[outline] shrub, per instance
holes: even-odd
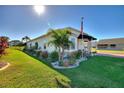
[[[70,58],[69,61],[69,65],[74,65],[76,63],[76,59],[74,58]]]
[[[81,50],[77,50],[79,51],[71,52],[69,56],[74,58],[77,59],[81,58],[82,54],[82,51]]]
[[[84,57],[89,58],[91,55],[91,53],[86,51],[84,51],[83,55]]]
[[[21,51],[25,51],[25,47],[23,46],[13,46],[10,48],[15,49]]]
[[[5,55],[5,49],[8,48],[8,39],[10,38],[3,36],[1,36],[0,39],[0,55],[1,57],[4,53]]]
[[[75,64],[76,60],[76,58],[77,50],[76,52],[72,52],[70,56],[69,54],[69,65],[71,65]]]
[[[26,44],[20,43],[16,46],[26,46],[24,45]]]
[[[4,53],[5,55],[5,49],[0,49],[0,58]]]
[[[34,50],[36,49],[36,46],[35,45],[30,48]]]
[[[22,50],[25,51],[26,51],[32,54],[35,54],[36,53],[35,48],[35,46],[33,46],[30,48],[29,49],[26,45],[24,49]]]
[[[77,59],[81,58],[82,54],[82,52],[83,51],[79,50],[78,51],[77,50],[75,54],[76,58]]]
[[[59,61],[59,66],[63,66],[64,64],[64,62],[63,61]]]
[[[32,53],[30,54],[35,54],[35,50],[32,48],[27,50],[29,51],[28,52]]]
[[[39,57],[41,56],[42,52],[43,51],[36,51],[36,56]]]
[[[52,51],[54,52],[50,53],[50,56],[49,56],[52,62],[53,61],[57,61],[59,58],[58,52],[56,51]]]
[[[45,51],[41,53],[42,58],[46,58],[44,59],[48,58],[48,53],[49,52]]]
[[[28,51],[28,47],[26,45],[23,49],[23,51]]]

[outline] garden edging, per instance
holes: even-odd
[[[59,66],[59,62],[58,61],[54,62],[51,63],[54,68],[59,69],[64,69],[75,68],[79,66],[81,62],[85,61],[86,60],[88,59],[86,58],[81,58],[83,59],[76,60],[76,63],[74,65],[66,67],[64,66]]]
[[[7,65],[1,68],[0,69],[1,72],[3,70],[10,66],[10,63],[7,63]]]

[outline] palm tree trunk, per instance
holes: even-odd
[[[61,58],[63,62],[64,59],[64,48],[62,48],[62,53]]]
[[[25,43],[27,43],[27,38],[26,41]]]
[[[59,63],[61,60],[61,51],[59,47]]]

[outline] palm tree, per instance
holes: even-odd
[[[65,29],[60,29],[58,30],[54,30],[50,31],[52,32],[52,39],[48,44],[48,45],[51,44],[55,46],[57,49],[58,47],[59,55],[59,62],[62,61],[63,61],[64,54],[65,50],[67,47],[68,46],[73,44],[69,39],[70,34],[71,34],[69,30]]]
[[[25,43],[31,39],[27,36],[26,36],[22,38],[22,42],[25,41]]]

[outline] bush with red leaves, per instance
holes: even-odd
[[[8,37],[2,36],[0,38],[0,55],[1,57],[4,53],[5,55],[5,50],[8,46]]]

